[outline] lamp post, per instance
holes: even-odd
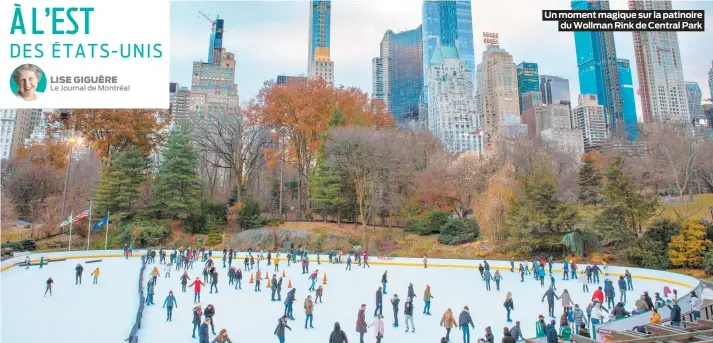
[[[282,220],[283,216],[283,191],[284,183],[283,179],[284,175],[285,150],[284,139],[284,132],[282,128],[278,129],[274,129],[271,131],[280,133],[280,137],[279,141],[281,152],[280,177],[279,194],[279,216]]]
[[[481,128],[478,128],[474,131],[469,133],[478,137],[478,147],[479,157],[479,161],[482,162],[482,158],[483,150],[482,144],[484,132]]]
[[[62,214],[61,216],[64,220],[65,212],[66,198],[70,171],[72,154],[73,152],[73,145],[76,143],[81,143],[82,138],[77,136],[73,136],[68,138],[68,143],[70,148],[67,160],[67,168],[65,177],[65,181],[63,193],[62,210]]]

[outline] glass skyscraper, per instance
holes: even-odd
[[[224,25],[224,19],[216,18],[214,26],[214,29],[211,33],[209,43],[208,63],[219,63],[221,58],[222,50],[223,33]]]
[[[622,103],[624,128],[627,138],[631,141],[635,141],[638,134],[638,122],[635,101],[635,95],[631,70],[630,61],[626,59],[618,59],[617,61],[618,73],[620,85]]]
[[[518,88],[520,107],[520,112],[524,111],[523,110],[523,94],[534,91],[540,91],[538,67],[537,63],[523,62],[517,65],[517,74]]]
[[[424,0],[422,7],[422,44],[423,48],[422,67],[424,74],[423,94],[422,101],[426,103],[428,98],[426,84],[428,69],[434,52],[439,45],[456,47],[459,52],[460,59],[466,67],[475,70],[472,12],[470,0]],[[475,72],[472,77],[475,79]]]
[[[388,68],[384,68],[383,72],[388,74],[388,83],[390,100],[388,105],[393,117],[397,123],[403,123],[419,120],[419,101],[423,84],[423,71],[422,58],[423,54],[422,37],[422,27],[415,29],[390,35],[388,51]]]
[[[311,1],[309,35],[308,65],[308,69],[312,64],[317,47],[327,48],[329,52],[330,44],[331,7],[331,1]]]
[[[540,89],[542,93],[542,100],[544,104],[566,104],[570,105],[571,101],[569,85],[569,81],[568,79],[556,76],[544,75],[540,75]]]
[[[591,94],[596,95],[597,101],[604,107],[605,115],[605,120],[608,126],[615,128],[617,122],[623,119],[621,95],[619,85],[616,53],[613,32],[591,31],[574,32],[580,88],[580,94]],[[610,10],[609,0],[576,0],[571,3],[572,10]]]
[[[685,83],[687,94],[688,105],[690,117],[693,120],[703,118],[705,118],[701,105],[702,99],[702,92],[697,82],[686,81]]]

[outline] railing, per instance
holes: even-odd
[[[140,272],[138,280],[138,290],[139,300],[140,300],[135,322],[132,326],[129,337],[124,341],[128,341],[130,343],[138,343],[138,331],[141,327],[141,323],[146,299],[144,293],[143,285],[145,268],[146,268],[146,255],[141,257],[142,265],[140,269]]]

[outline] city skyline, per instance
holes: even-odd
[[[236,54],[236,82],[239,86],[241,99],[247,100],[258,92],[264,81],[273,80],[277,74],[292,75],[306,74],[305,50],[309,49],[304,39],[309,27],[309,12],[304,1],[288,2],[174,2],[171,8],[172,27],[171,68],[171,81],[184,85],[190,84],[191,62],[208,59],[205,55],[211,24],[199,15],[198,10],[212,16],[219,15],[225,22],[224,48]],[[499,32],[500,45],[513,55],[515,64],[525,61],[538,63],[540,74],[559,76],[570,80],[570,89],[573,101],[579,93],[574,37],[573,33],[557,32],[556,26],[541,22],[541,9],[569,9],[571,1],[537,2],[486,2],[472,2],[473,29],[476,64],[481,62],[481,54],[485,47],[481,42],[482,32]],[[394,1],[334,1],[332,5],[331,42],[330,54],[335,63],[335,85],[356,86],[371,94],[372,58],[379,55],[379,43],[385,31],[390,29],[398,33],[421,25],[421,0]],[[701,44],[712,33],[679,33],[685,80],[698,82],[704,94],[710,94],[707,76],[713,54],[713,46]],[[632,33],[628,32],[615,33],[617,57],[631,60],[632,70],[636,70]],[[707,20],[712,20],[713,2],[673,1],[674,9],[705,9]],[[627,9],[626,1],[611,1],[611,9]],[[641,120],[641,97],[637,96],[637,114]],[[495,13],[507,11],[511,14],[505,18],[496,18]],[[634,79],[634,87],[638,90],[638,78]],[[559,52],[555,57],[551,51]]]

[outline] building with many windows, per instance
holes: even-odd
[[[285,85],[297,83],[306,83],[308,79],[304,76],[296,76],[278,75],[276,79],[276,84],[281,85]]]
[[[468,151],[477,150],[478,137],[474,132],[478,126],[475,100],[473,93],[472,71],[460,60],[457,48],[450,46],[441,46],[434,52],[429,69],[429,76],[428,85],[430,90],[429,94],[428,117],[428,128],[431,133],[440,140],[449,152],[460,153]]]
[[[617,64],[618,70],[622,103],[623,123],[623,127],[627,138],[631,141],[635,141],[638,134],[638,120],[636,110],[635,95],[631,70],[630,65],[630,61],[626,59],[617,59]]]
[[[421,27],[416,29],[397,33],[389,30],[385,33],[380,46],[381,56],[372,60],[372,96],[383,101],[397,123],[401,125],[411,122],[419,121],[419,100],[421,95],[424,75],[421,60],[423,54],[422,50]]]
[[[686,93],[681,57],[677,33],[673,31],[669,32],[660,31],[644,32],[634,31],[633,35],[640,94],[644,123],[671,121],[685,123],[691,123],[691,118]],[[670,0],[633,0],[629,2],[629,10],[674,10]]]
[[[556,76],[544,75],[540,75],[540,89],[542,96],[543,104],[571,104],[570,92],[568,79]]]
[[[601,150],[608,139],[608,132],[605,120],[605,112],[604,108],[598,101],[595,94],[579,95],[578,101],[578,105],[572,109],[574,121],[572,125],[581,132],[583,141],[584,151],[589,152],[595,150]]]
[[[422,68],[424,72],[424,79],[422,101],[427,104],[428,98],[427,72],[434,52],[441,46],[452,46],[458,50],[461,61],[471,70],[475,69],[472,11],[470,0],[424,0],[422,6]]]
[[[502,126],[504,118],[509,115],[520,117],[519,102],[516,68],[511,55],[497,45],[487,45],[487,50],[482,53],[482,61],[477,67],[476,77],[477,81],[476,101],[478,108],[479,122],[484,132],[485,147],[487,147],[490,139]]]
[[[308,76],[311,78],[320,77],[326,80],[330,84],[334,84],[334,63],[331,59],[330,54],[331,13],[331,1],[316,1],[310,1],[309,31],[308,66]]]
[[[702,101],[702,92],[697,82],[685,81],[686,88],[689,113],[692,121],[702,118],[705,118],[701,105]]]
[[[710,97],[711,101],[713,101],[713,60],[711,63],[711,68],[708,73],[708,81],[709,85]]]
[[[536,124],[538,136],[545,146],[553,146],[559,151],[567,153],[574,159],[578,161],[584,152],[584,142],[582,136],[582,132],[578,129],[572,127],[570,111],[569,105],[563,104],[555,104],[541,106],[537,108],[536,119]]]
[[[623,114],[620,85],[618,78],[617,59],[613,32],[595,31],[578,31],[574,33],[580,88],[580,94],[595,94],[601,106],[604,106],[606,123],[613,128],[623,119]],[[610,10],[609,0],[574,0],[571,4],[572,10]]]
[[[541,91],[540,89],[538,67],[537,63],[523,62],[517,65],[517,70],[518,92],[520,100],[520,113],[526,109],[523,105],[523,94],[530,92],[536,92],[540,93],[540,101],[541,99]],[[531,104],[528,108],[532,108]]]
[[[17,149],[24,146],[27,140],[31,139],[33,132],[41,126],[46,121],[43,121],[43,109],[0,109],[0,158],[5,159],[10,159],[16,155]]]
[[[197,117],[203,117],[207,115],[223,115],[231,113],[237,113],[239,109],[238,87],[235,81],[235,71],[236,63],[234,54],[226,51],[226,49],[222,48],[221,58],[219,63],[213,63],[193,62],[193,69],[191,89],[191,101],[189,113]]]
[[[208,62],[213,63],[219,63],[221,57],[223,44],[222,45],[223,40],[224,20],[217,17],[214,22],[214,23],[210,37],[209,45]]]

